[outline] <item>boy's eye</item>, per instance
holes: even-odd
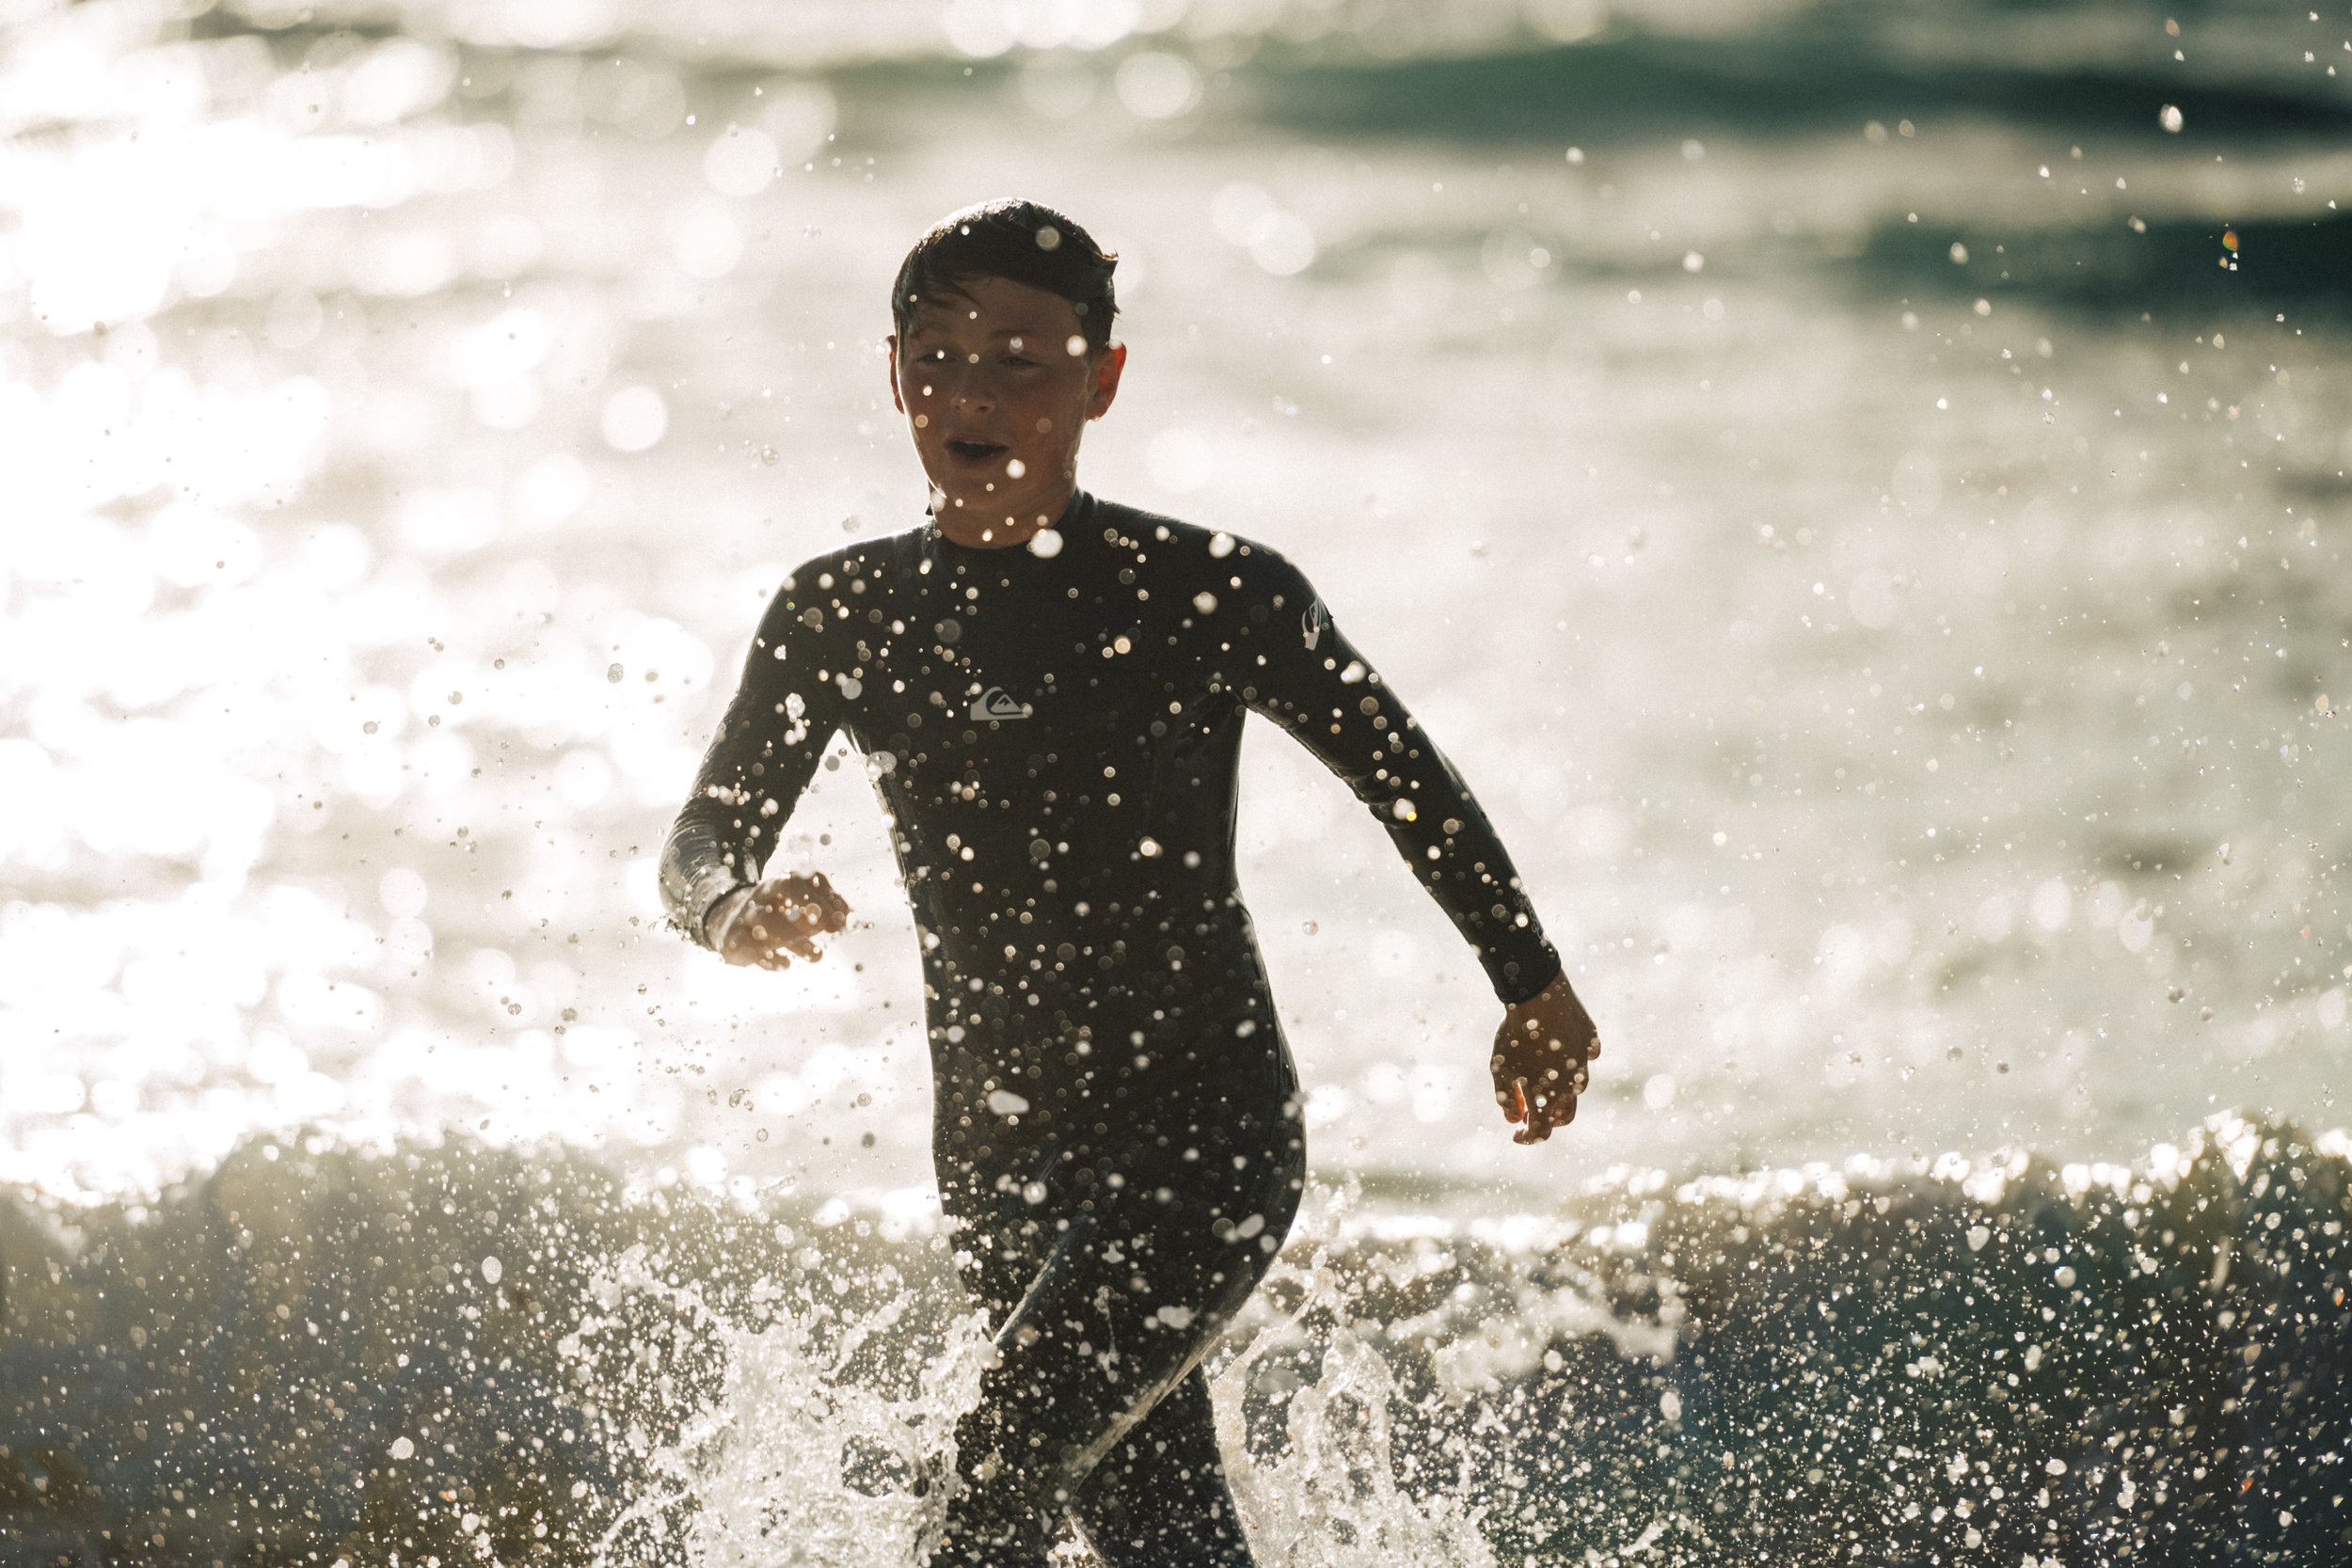
[[[1015,354],[1007,356],[1004,362],[1009,366],[1019,367],[1025,367],[1033,365],[1037,362],[1024,355]]]

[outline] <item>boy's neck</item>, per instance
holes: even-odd
[[[1046,529],[1066,522],[1081,495],[1073,477],[1058,494],[1026,507],[1025,515],[1009,519],[998,514],[993,523],[980,520],[990,515],[973,507],[960,507],[949,501],[935,502],[930,512],[934,528],[949,542],[966,548],[992,549],[1024,546]]]

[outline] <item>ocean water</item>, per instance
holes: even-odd
[[[791,1560],[912,1541],[946,1407],[975,1363],[939,1252],[912,936],[855,759],[818,777],[785,853],[834,878],[860,917],[821,965],[734,973],[660,928],[651,863],[767,594],[807,553],[920,519],[922,483],[882,391],[886,278],[912,235],[956,204],[1014,191],[1063,205],[1119,252],[1129,376],[1081,471],[1099,492],[1266,539],[1301,562],[1487,801],[1608,1042],[1576,1127],[1531,1151],[1493,1121],[1479,1066],[1496,1017],[1473,964],[1339,785],[1270,733],[1246,751],[1242,873],[1306,1084],[1317,1204],[1220,1362],[1219,1414],[1266,1560],[2324,1560],[2341,1534],[2344,1156],[2334,1095],[2352,1039],[2342,705],[2352,702],[2352,20],[2298,8],[1243,4],[214,6],[95,3],[0,20],[0,1530],[86,1560]]]
[[[1409,1206],[1361,1182],[1317,1189],[1277,1266],[1211,1361],[1217,1422],[1243,1518],[1265,1563],[2265,1562],[2341,1561],[2348,1527],[2341,1466],[2352,1426],[2348,1145],[2220,1117],[2135,1165],[2056,1165],[2022,1155],[1901,1168],[1867,1160],[1672,1182],[1654,1173],[1587,1181],[1542,1212],[1497,1212],[1477,1194]],[[955,1416],[976,1397],[987,1339],[958,1296],[944,1234],[922,1208],[787,1193],[733,1204],[684,1184],[632,1186],[577,1152],[455,1139],[366,1149],[319,1136],[257,1139],[154,1202],[71,1211],[16,1201],[0,1210],[11,1336],[0,1348],[0,1502],[15,1561],[904,1565],[937,1513]]]

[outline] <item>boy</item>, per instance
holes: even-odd
[[[763,861],[836,729],[867,754],[921,936],[934,1092],[934,1160],[945,1211],[967,1231],[958,1263],[989,1311],[999,1358],[957,1435],[962,1481],[932,1563],[1036,1568],[1066,1517],[1106,1565],[1249,1563],[1216,1449],[1200,1357],[1263,1275],[1296,1212],[1305,1165],[1296,1082],[1234,876],[1234,809],[1240,726],[1252,708],[1287,727],[1369,805],[1479,956],[1507,1011],[1490,1061],[1498,1101],[1529,1144],[1571,1120],[1597,1042],[1500,843],[1458,777],[1341,632],[1298,569],[1265,546],[1095,499],[1075,486],[1080,434],[1113,404],[1127,352],[1111,341],[1113,258],[1066,217],[1030,202],[996,201],[950,215],[910,251],[894,284],[890,380],[933,491],[924,527],[830,552],[799,567],[777,594],[662,860],[663,897],[679,926],[731,962],[782,968],[842,927],[847,906],[820,875],[757,878]]]

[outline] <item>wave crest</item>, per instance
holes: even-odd
[[[1280,1261],[1211,1362],[1218,1421],[1244,1515],[1268,1560],[1305,1564],[1604,1560],[2320,1560],[2344,1549],[2348,1521],[2330,1470],[2352,1440],[2348,1141],[2228,1116],[2126,1168],[2008,1157],[1712,1175],[1674,1185],[1656,1173],[1618,1172],[1549,1213],[1445,1216],[1318,1190]],[[958,1291],[938,1226],[789,1196],[736,1205],[681,1189],[636,1189],[578,1151],[498,1149],[461,1140],[363,1148],[310,1134],[247,1142],[213,1171],[151,1201],[71,1209],[29,1192],[0,1200],[8,1335],[0,1343],[0,1520],[36,1546],[167,1563],[230,1559],[721,1564],[764,1560],[788,1540],[829,1562],[903,1562],[937,1512],[955,1416],[974,1396],[986,1341]]]

